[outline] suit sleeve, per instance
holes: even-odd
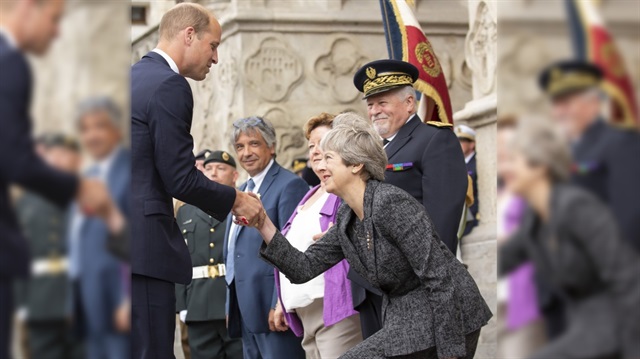
[[[296,177],[291,183],[287,184],[285,192],[283,191],[278,204],[278,229],[280,230],[284,227],[294,211],[304,196],[305,196],[309,189],[308,184],[301,179]],[[274,280],[274,289],[272,299],[271,308],[276,308],[278,296],[277,286]]]
[[[278,230],[269,244],[263,243],[260,253],[260,257],[276,267],[294,284],[299,284],[304,283],[316,277],[344,259],[344,255],[339,241],[338,226],[332,226],[324,236],[311,246],[303,253],[293,247],[285,237]]]
[[[193,107],[193,101],[190,86],[182,76],[172,76],[159,86],[148,105],[149,119],[149,126],[152,136],[154,151],[154,163],[168,193],[172,196],[187,203],[195,205],[219,221],[223,221],[231,209],[235,200],[236,192],[234,188],[222,185],[209,180],[194,167],[195,159],[192,151],[194,146],[192,137],[190,133]]]
[[[434,335],[439,358],[465,357],[465,335],[462,321],[456,305],[455,290],[455,285],[449,272],[447,261],[452,260],[443,251],[448,250],[442,247],[434,226],[427,213],[422,209],[420,204],[407,194],[405,198],[400,194],[378,191],[381,197],[378,201],[374,202],[374,222],[388,240],[395,244],[405,256],[415,273],[430,293],[428,298],[433,312],[433,319],[435,331]],[[396,206],[376,206],[376,203],[396,203]]]
[[[609,210],[594,200],[585,199],[573,201],[567,212],[570,217],[565,221],[574,237],[586,251],[592,261],[594,261],[601,279],[610,292],[614,300],[618,318],[621,325],[622,358],[640,358],[640,313],[637,309],[640,302],[640,259],[638,253],[632,249],[628,243],[621,239],[616,223]]]
[[[40,157],[35,153],[34,146],[31,136],[31,124],[28,116],[31,85],[28,65],[22,55],[17,52],[3,57],[0,63],[0,133],[0,181],[17,184],[41,195],[59,206],[64,207],[74,198],[78,187],[78,181],[77,177],[58,171],[44,163]]]
[[[440,238],[454,254],[457,247],[457,234],[461,216],[462,216],[468,183],[466,167],[460,144],[452,130],[440,129],[433,137],[425,149],[422,159],[423,176],[422,180],[423,204],[435,226]]]
[[[526,238],[527,234],[522,230],[520,230],[507,239],[505,243],[501,244],[498,250],[498,276],[507,275],[529,259],[529,256],[526,247]]]

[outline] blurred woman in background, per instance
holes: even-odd
[[[274,317],[275,329],[283,332],[289,327],[298,337],[303,336],[302,346],[305,351],[307,359],[336,358],[362,341],[359,315],[353,308],[350,282],[347,278],[348,268],[347,260],[342,260],[324,273],[303,284],[293,284],[281,273],[276,270],[275,277],[279,298]],[[328,193],[322,184],[312,188],[302,200],[282,230],[283,234],[292,246],[301,251],[307,250],[336,220],[336,215],[341,202],[336,195]],[[334,116],[326,113],[310,118],[305,127],[305,135],[308,141],[309,157],[313,171],[318,175],[318,165],[323,157],[319,147],[321,139],[331,128]]]
[[[571,161],[567,145],[553,128],[538,121],[528,121],[519,124],[518,130],[511,142],[511,150],[506,159],[503,178],[507,189],[525,200],[528,206],[520,226],[514,236],[501,246],[499,253],[499,273],[510,273],[528,260],[534,264],[539,307],[547,322],[549,343],[534,354],[531,358],[640,358],[640,314],[637,307],[640,302],[640,273],[637,253],[622,241],[609,209],[589,193],[562,183],[569,177]]]

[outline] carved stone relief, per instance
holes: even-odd
[[[497,21],[495,16],[485,1],[482,1],[478,4],[473,23],[466,39],[466,59],[467,63],[473,72],[473,82],[474,98],[476,98],[487,95],[495,91],[497,56]]]
[[[294,52],[281,40],[274,37],[267,37],[260,45],[256,52],[249,56],[245,63],[245,79],[247,84],[263,99],[272,102],[277,102],[286,98],[296,83],[301,79],[303,72],[302,62]]]
[[[324,86],[329,88],[332,97],[340,103],[349,103],[355,100],[359,96],[359,92],[353,85],[353,75],[357,70],[360,67],[368,61],[367,57],[363,55],[359,48],[349,39],[342,37],[336,39],[332,44],[329,52],[319,57],[316,61],[314,67],[315,76],[318,82]]]
[[[131,56],[132,64],[137,62],[145,55],[150,51],[155,48],[159,40],[159,35],[158,31],[153,31],[148,35],[134,44],[132,46]]]
[[[295,158],[302,157],[306,157],[307,151],[305,146],[306,142],[302,127],[294,122],[289,115],[290,112],[280,107],[273,107],[265,112],[263,117],[270,121],[273,125],[276,131],[277,140],[276,151],[279,163],[286,168],[290,168],[290,164]]]

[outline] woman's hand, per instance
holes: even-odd
[[[277,229],[268,216],[266,212],[262,206],[261,212],[258,217],[256,223],[251,226],[255,227],[259,231],[265,243],[269,244],[271,240],[276,233]],[[246,218],[243,222],[243,218],[237,218],[234,222],[238,225],[245,226],[250,226]],[[255,193],[249,192],[248,195],[255,198],[259,200],[261,195]]]
[[[313,241],[316,241],[323,237],[327,232],[333,225],[333,222],[330,222],[328,227],[326,231],[317,234],[312,237]]]

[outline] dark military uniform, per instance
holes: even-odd
[[[572,149],[574,160],[572,182],[585,188],[595,194],[608,204],[617,219],[624,239],[629,241],[640,252],[640,192],[637,185],[640,180],[640,135],[634,131],[618,129],[607,124],[602,120],[598,120],[586,130],[579,142],[574,145]]]
[[[592,192],[609,205],[617,220],[624,239],[628,241],[640,252],[640,191],[638,191],[638,182],[640,178],[640,134],[635,130],[625,130],[616,128],[608,124],[602,119],[596,119],[571,148],[574,161],[572,172],[572,182]],[[551,64],[539,76],[539,87],[553,99],[567,96],[600,86],[603,75],[602,70],[596,65],[576,60],[569,60]]]
[[[225,316],[226,284],[224,277],[224,267],[223,248],[225,241],[226,221],[220,222],[193,205],[185,204],[178,211],[176,220],[185,239],[190,253],[193,267],[194,278],[189,285],[176,285],[177,311],[187,310],[186,321],[188,328],[189,345],[191,350],[191,358],[195,359],[204,358],[208,359],[221,358],[242,358],[242,342],[238,339],[230,339],[227,333]]]
[[[72,331],[70,327],[69,296],[70,291],[67,273],[67,248],[65,240],[68,212],[32,193],[25,193],[16,204],[16,211],[32,253],[31,279],[16,283],[16,302],[21,309],[26,309],[29,350],[33,359],[61,358],[59,359],[81,358],[81,346],[72,337]]]

